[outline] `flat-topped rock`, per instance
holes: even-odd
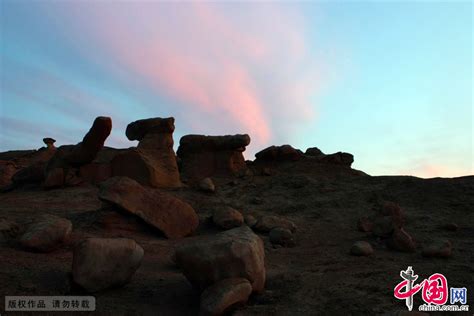
[[[126,131],[126,135],[129,140],[136,140],[140,141],[144,138],[146,134],[151,133],[173,133],[175,129],[174,121],[176,120],[172,117],[166,118],[160,118],[156,117],[158,118],[153,118],[138,120],[131,123],[127,125]]]
[[[296,149],[289,145],[284,145],[280,146],[270,146],[255,154],[256,161],[272,162],[273,161],[295,161],[300,159],[304,156],[302,152]]]
[[[207,151],[230,150],[236,150],[243,149],[250,144],[250,136],[247,134],[237,134],[235,135],[216,136],[198,135],[186,135],[182,137],[180,141],[180,145],[178,151],[178,156],[186,155],[186,153],[191,152]]]

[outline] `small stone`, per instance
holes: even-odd
[[[37,222],[30,224],[26,231],[19,240],[21,245],[26,248],[41,252],[49,252],[55,249],[67,240],[72,230],[72,224],[69,220],[51,215],[42,215]]]
[[[250,228],[254,227],[257,222],[257,221],[254,216],[250,215],[245,215],[244,217],[244,221]]]
[[[261,216],[258,220],[255,226],[254,225],[255,230],[263,232],[268,232],[277,227],[285,228],[293,232],[296,230],[296,225],[292,222],[284,218],[276,216]]]
[[[374,250],[370,243],[369,243],[365,241],[358,241],[354,243],[351,248],[350,251],[351,254],[357,256],[368,256],[374,253]]]
[[[74,250],[72,271],[73,279],[76,283],[89,292],[95,292],[128,283],[140,265],[144,254],[144,249],[133,240],[124,238],[90,238],[81,242]]]
[[[264,203],[264,200],[262,198],[258,197],[254,197],[251,201],[253,204],[260,205]]]
[[[295,246],[295,241],[294,241],[292,232],[288,229],[279,227],[276,227],[271,230],[269,234],[269,237],[272,244],[279,245],[286,247],[291,247]]]
[[[214,223],[221,228],[225,229],[229,229],[241,226],[244,221],[242,214],[238,211],[230,207],[225,207],[217,209],[213,212],[213,216],[212,218]]]
[[[231,307],[242,304],[242,305],[246,303],[252,291],[252,286],[248,280],[244,278],[229,278],[217,282],[210,286],[201,294],[200,311],[200,315],[205,315],[214,316],[221,315]]]
[[[387,242],[387,245],[392,249],[404,252],[414,252],[416,247],[415,243],[412,237],[402,228],[396,228],[393,233],[391,237]]]
[[[203,178],[199,183],[199,189],[205,192],[215,192],[215,186],[211,178]]]
[[[452,254],[452,245],[450,241],[448,240],[443,240],[441,241],[437,241],[426,247],[422,250],[422,255],[425,257],[439,257],[446,258],[451,256]]]
[[[373,224],[371,220],[366,216],[363,216],[358,219],[357,227],[359,231],[364,232],[371,232],[373,229]]]
[[[378,237],[387,237],[391,235],[395,227],[392,216],[383,216],[375,219],[372,230],[374,235]]]
[[[444,228],[449,231],[456,231],[460,228],[459,227],[456,223],[449,223],[445,225],[444,224]]]

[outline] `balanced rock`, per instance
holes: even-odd
[[[280,245],[286,247],[291,247],[295,245],[295,243],[292,232],[288,229],[280,227],[276,227],[271,230],[269,234],[270,242],[273,244]]]
[[[177,154],[181,162],[181,172],[192,181],[214,176],[234,176],[239,175],[242,171],[248,169],[242,153],[245,151],[245,147],[250,143],[250,138],[248,134],[242,135],[211,136],[197,135],[186,135],[181,138]]]
[[[154,118],[136,121],[131,123],[127,126],[126,135],[131,140],[139,140],[138,147],[117,155],[112,159],[112,174],[115,176],[126,176],[135,180],[144,185],[161,188],[173,188],[181,186],[180,177],[175,153],[173,147],[174,117],[168,118]]]
[[[295,161],[300,159],[304,156],[301,152],[289,145],[283,145],[281,146],[270,146],[255,154],[256,162],[260,162],[287,161]]]
[[[200,308],[200,315],[205,316],[217,316],[223,314],[231,308],[237,305],[242,305],[246,303],[252,291],[252,286],[248,280],[244,278],[229,278],[217,282],[205,289],[201,295]]]
[[[54,142],[55,144],[56,140],[52,138],[48,137],[47,138],[43,138],[43,142],[47,145],[47,149],[55,149]]]
[[[144,253],[143,248],[137,244],[134,240],[122,238],[87,238],[75,247],[73,257],[72,274],[74,282],[89,292],[97,292],[109,288],[123,285],[129,282],[133,275],[140,266]]]
[[[402,228],[395,228],[391,236],[387,241],[387,245],[392,249],[404,252],[414,252],[416,247],[415,243],[412,237]]]
[[[191,206],[185,202],[171,195],[155,189],[144,187],[134,180],[126,177],[113,177],[101,183],[99,194],[100,199],[114,204],[129,212],[138,216],[148,223],[161,231],[169,238],[180,238],[188,235],[194,232],[199,224],[199,220],[197,214]]]
[[[443,240],[439,241],[436,241],[429,245],[423,248],[422,253],[423,256],[428,257],[437,257],[446,258],[451,256],[452,254],[452,245],[450,241],[448,240]]]
[[[230,278],[245,278],[251,283],[253,291],[258,292],[263,292],[265,281],[264,248],[262,240],[246,226],[236,228],[219,233],[211,237],[203,237],[192,240],[187,240],[177,247],[176,252],[176,262],[181,269],[188,280],[196,287],[202,290],[218,281]]]
[[[358,241],[354,243],[351,248],[350,251],[351,254],[357,256],[368,256],[374,253],[374,251],[370,243],[369,243],[365,241]]]
[[[243,215],[238,211],[230,207],[217,208],[219,209],[214,210],[212,219],[214,223],[219,227],[225,229],[229,229],[241,226],[244,221]]]
[[[28,249],[41,252],[49,252],[55,249],[67,240],[72,230],[72,223],[66,219],[51,215],[42,215],[38,220],[28,226],[26,232],[20,237],[19,241],[22,246]]]
[[[258,231],[265,232],[269,232],[273,229],[279,227],[287,229],[293,233],[296,229],[296,225],[292,222],[284,218],[276,216],[270,216],[261,216],[257,221],[257,222],[253,228]]]

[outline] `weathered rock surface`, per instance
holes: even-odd
[[[205,178],[200,181],[199,181],[198,185],[200,190],[206,192],[211,192],[211,193],[215,191],[215,187],[214,183],[211,178]]]
[[[338,152],[336,153],[322,156],[320,159],[320,162],[325,163],[339,165],[350,167],[354,161],[354,158],[352,154],[343,152]]]
[[[205,316],[214,316],[221,315],[232,307],[237,305],[241,305],[246,303],[252,291],[252,287],[249,281],[244,278],[229,278],[217,282],[210,286],[201,294],[200,311],[200,315]]]
[[[8,185],[12,184],[12,179],[13,175],[17,172],[17,167],[15,163],[11,161],[8,161],[0,160],[0,188],[4,187]]]
[[[373,246],[372,248],[371,244],[365,241],[358,241],[354,243],[351,248],[350,251],[351,254],[357,256],[368,256],[374,253]]]
[[[123,285],[129,282],[133,275],[140,266],[144,253],[144,249],[133,240],[122,238],[87,238],[75,247],[72,268],[73,281],[89,292],[97,292],[109,288]]]
[[[167,238],[180,238],[189,235],[194,232],[199,223],[198,216],[192,207],[188,204],[171,195],[155,189],[144,187],[134,180],[126,177],[113,177],[101,183],[99,198],[119,206],[123,209],[142,218],[147,223],[157,228],[164,233]]]
[[[28,249],[41,252],[49,252],[57,248],[67,240],[72,230],[72,224],[69,220],[51,215],[43,215],[35,222],[29,225],[25,233],[20,237],[19,241],[22,246]]]
[[[250,138],[248,134],[242,135],[211,136],[197,135],[186,135],[181,138],[177,154],[181,162],[181,172],[187,177],[192,180],[199,180],[207,177],[218,176],[235,176],[247,168],[242,152],[245,151],[245,147],[250,143]]]
[[[231,278],[246,278],[252,285],[253,292],[262,292],[265,284],[265,270],[264,259],[265,255],[264,250],[263,241],[246,226],[242,226],[218,234],[209,238],[203,238],[192,240],[187,240],[177,247],[176,252],[176,262],[183,272],[186,277],[193,285],[202,290],[220,280]]]
[[[127,126],[126,135],[131,140],[139,140],[138,147],[129,150],[116,156],[111,162],[113,176],[126,176],[135,180],[144,185],[161,188],[175,188],[181,186],[180,177],[173,145],[174,118],[154,118],[136,121],[131,123]]]
[[[244,221],[243,215],[238,211],[230,207],[221,207],[223,208],[218,208],[214,210],[212,219],[214,223],[219,227],[225,229],[229,229],[241,226]]]
[[[267,215],[269,216],[262,216],[258,218],[257,222],[253,228],[258,231],[264,232],[268,232],[275,228],[279,227],[287,229],[293,232],[296,230],[296,225],[292,222],[284,218],[277,216]]]

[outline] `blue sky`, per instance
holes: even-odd
[[[176,116],[175,144],[182,135],[191,133],[218,134],[249,133],[253,139],[246,158],[266,146],[288,143],[303,150],[314,145],[326,152],[346,151],[355,154],[355,167],[373,175],[409,174],[423,177],[473,175],[472,44],[472,2],[396,1],[282,3],[221,4],[198,2],[179,4],[156,2],[115,2],[1,1],[0,150],[38,148],[44,136],[54,137],[59,145],[79,142],[97,115],[110,115],[114,123],[113,133],[107,141],[108,146],[127,147],[137,144],[124,138],[126,124],[138,118]]]

